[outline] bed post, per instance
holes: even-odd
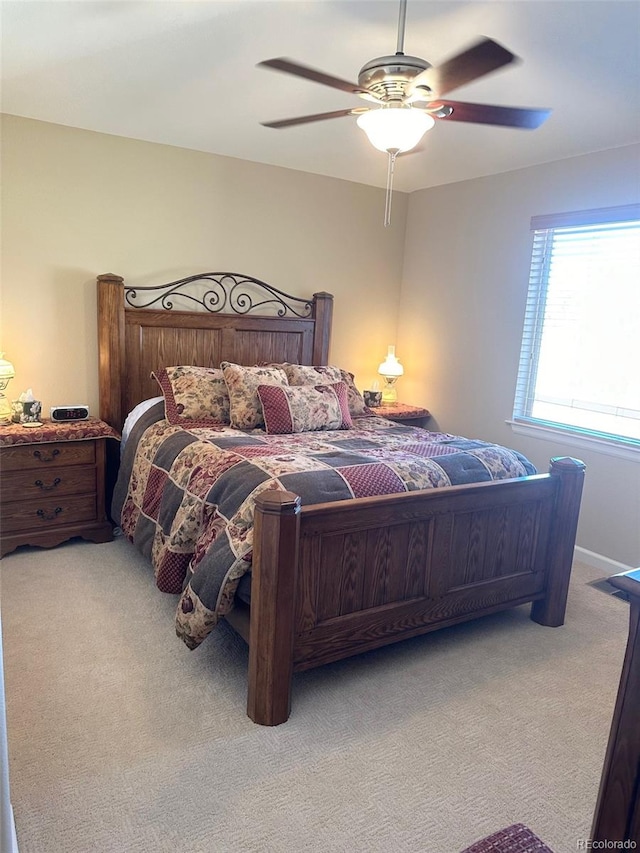
[[[255,506],[250,619],[249,654],[249,678],[247,708],[248,716],[257,724],[273,726],[286,722],[290,714],[293,665],[293,644],[296,577],[298,557],[300,498],[289,492],[267,490],[257,497]]]
[[[333,306],[333,295],[326,292],[319,292],[314,294],[314,315],[315,323],[312,362],[313,365],[324,365],[328,364],[330,334],[331,330]]]
[[[558,479],[558,489],[553,513],[552,528],[547,551],[549,563],[545,598],[534,602],[532,607],[531,618],[543,626],[558,627],[564,623],[565,610],[572,564],[585,468],[584,463],[571,457],[556,457],[551,459],[550,474]]]
[[[124,414],[122,410],[122,390],[121,385],[125,356],[125,339],[124,334],[125,318],[124,295],[124,279],[120,276],[108,273],[97,276],[98,324],[100,416],[105,421],[118,430],[122,429]]]

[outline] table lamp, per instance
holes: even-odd
[[[0,352],[0,424],[6,425],[11,423],[12,416],[11,407],[9,402],[3,393],[6,389],[10,380],[14,378],[15,372],[13,365],[8,361],[4,359],[4,353]]]
[[[397,402],[397,391],[395,384],[398,378],[403,375],[404,371],[403,367],[395,355],[395,346],[390,345],[388,348],[388,353],[385,359],[380,365],[378,369],[378,373],[385,378],[385,385],[382,392],[382,404],[387,405]]]

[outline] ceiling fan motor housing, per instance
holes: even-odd
[[[383,100],[399,100],[405,96],[408,84],[419,74],[432,66],[425,59],[399,53],[394,55],[389,55],[375,58],[366,63],[361,69],[358,76],[358,85],[374,93]]]

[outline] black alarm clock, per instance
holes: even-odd
[[[72,406],[57,406],[51,407],[50,414],[51,420],[54,422],[63,422],[79,420],[86,420],[89,416],[89,407],[86,405],[76,405]]]

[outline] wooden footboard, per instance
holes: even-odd
[[[248,715],[258,724],[277,725],[289,719],[292,671],[310,668],[426,632],[532,601],[532,618],[544,626],[563,625],[585,466],[575,458],[553,458],[549,474],[516,479],[304,507],[292,493],[265,492],[256,503],[249,646]]]

